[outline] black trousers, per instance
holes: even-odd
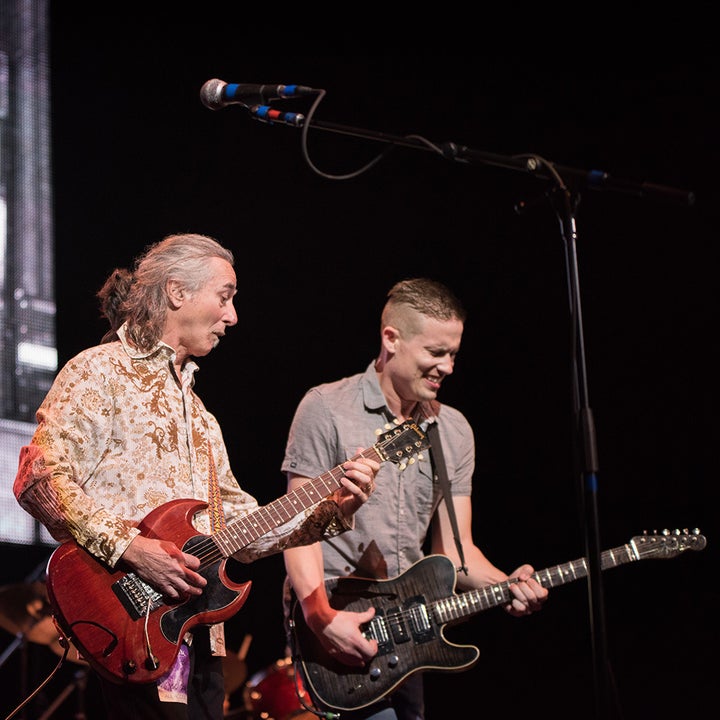
[[[160,702],[157,687],[154,683],[148,684],[114,683],[98,677],[102,693],[108,720],[222,720],[224,713],[223,706],[225,695],[222,658],[210,654],[208,628],[196,628],[189,650],[190,667],[187,704],[172,702]]]

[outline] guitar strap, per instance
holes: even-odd
[[[459,535],[453,500],[450,490],[450,485],[440,439],[438,425],[437,421],[430,423],[427,430],[427,434],[430,441],[430,456],[434,471],[440,483],[443,493],[452,527],[454,539],[461,563],[458,571],[462,570],[467,575],[468,569],[465,563],[464,555]]]
[[[211,524],[213,535],[226,527],[225,518],[212,448],[208,434],[207,444],[209,463],[209,478],[208,482],[209,488],[209,510]],[[220,624],[214,624],[209,627],[211,653],[215,656],[226,656],[224,626]]]
[[[211,445],[208,437],[207,448],[208,446],[209,468],[209,510],[212,529],[214,533],[225,527],[225,520],[220,493],[215,463]]]
[[[206,440],[208,459],[208,509],[211,527],[213,533],[225,528],[225,519],[217,476],[216,467],[211,442],[211,435],[207,418],[201,414]],[[193,439],[194,435],[192,425],[192,413],[189,409],[194,401],[192,390],[194,379],[194,374],[199,367],[193,362],[189,361],[182,368],[180,381],[182,394],[186,409],[185,413],[188,437]]]

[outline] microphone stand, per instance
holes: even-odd
[[[607,172],[554,165],[535,155],[507,156],[475,150],[449,142],[436,145],[416,136],[397,136],[308,119],[299,114],[274,112],[271,120],[259,116],[256,108],[251,108],[251,114],[257,119],[300,127],[306,132],[308,127],[426,151],[433,151],[450,160],[488,165],[529,173],[539,178],[553,180],[556,186],[546,193],[557,215],[564,244],[571,321],[573,429],[575,439],[573,460],[580,479],[580,492],[588,572],[590,623],[594,675],[595,713],[596,720],[610,720],[613,691],[608,654],[602,580],[601,553],[598,513],[598,459],[594,418],[589,402],[577,253],[577,232],[575,211],[580,197],[567,187],[566,180],[583,187],[608,190],[640,197],[655,197],[692,206],[696,200],[693,192],[647,182],[637,182],[614,178]]]

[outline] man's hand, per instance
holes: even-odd
[[[541,585],[533,578],[534,570],[532,566],[526,564],[515,570],[509,577],[518,580],[509,586],[513,596],[512,602],[505,607],[508,613],[517,617],[528,615],[541,609],[548,596],[548,590]]]
[[[325,612],[316,614],[309,612],[306,620],[309,626],[317,636],[326,652],[339,662],[351,666],[362,667],[378,653],[377,641],[373,639],[367,639],[363,633],[361,626],[371,620],[375,614],[375,608],[371,607],[362,612],[342,611],[326,608]]]
[[[200,559],[193,555],[184,553],[172,542],[149,538],[139,535],[127,547],[122,558],[136,573],[139,577],[171,600],[176,600],[191,595],[200,595],[207,584],[207,580],[195,571],[200,568]]]
[[[375,478],[381,464],[376,461],[364,458],[356,461],[349,460],[342,464],[345,474],[339,481],[343,487],[337,490],[334,495],[335,501],[341,509],[342,513],[348,518],[352,515],[369,499],[375,488]],[[358,449],[358,454],[362,452],[362,449]]]

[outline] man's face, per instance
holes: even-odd
[[[420,315],[419,322],[420,332],[410,337],[398,336],[395,343],[392,365],[393,384],[400,397],[407,401],[422,402],[436,399],[442,380],[453,372],[455,359],[460,347],[464,324],[458,319],[443,321]]]
[[[203,287],[192,293],[185,293],[181,307],[171,312],[177,340],[172,346],[176,348],[184,348],[187,355],[198,357],[207,355],[216,346],[224,335],[227,328],[237,323],[237,315],[233,302],[236,292],[236,276],[232,266],[223,259],[215,257],[208,260],[211,270],[210,278]]]

